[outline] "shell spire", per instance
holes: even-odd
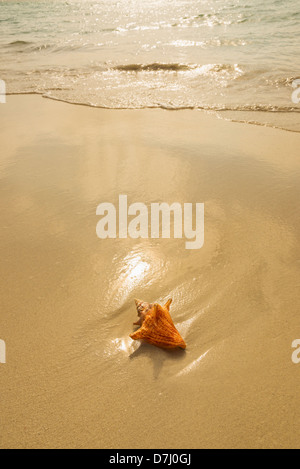
[[[185,342],[177,330],[170,315],[169,310],[172,300],[170,299],[163,307],[156,303],[147,303],[136,299],[135,301],[137,308],[139,319],[135,324],[141,326],[136,332],[129,336],[134,340],[144,340],[149,343],[158,347],[169,349],[177,348],[178,347],[184,349],[187,347]]]

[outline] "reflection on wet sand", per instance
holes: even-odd
[[[298,155],[299,135],[274,130],[228,123],[194,112],[168,113],[161,111],[114,112],[68,106],[34,97],[12,97],[0,110],[4,126],[0,129],[2,150],[0,160],[1,219],[0,246],[2,276],[1,291],[1,338],[6,341],[10,357],[7,366],[1,368],[1,447],[141,447],[158,448],[297,446],[300,425],[299,396],[300,374],[291,361],[290,345],[299,327],[299,235],[300,165]],[[205,202],[205,245],[201,250],[188,251],[178,239],[117,239],[99,240],[96,235],[96,208],[103,200],[117,203],[119,194],[127,194],[130,201],[180,203]],[[168,351],[130,340],[136,318],[135,298],[162,303],[173,297],[172,319],[188,345],[186,350]]]

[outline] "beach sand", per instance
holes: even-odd
[[[0,365],[0,448],[267,448],[300,447],[300,366],[292,363],[292,341],[300,337],[299,315],[300,255],[299,237],[300,163],[299,157],[300,135],[269,128],[226,122],[196,111],[169,112],[161,110],[113,111],[69,105],[32,96],[9,96],[6,105],[1,105],[0,204],[1,305],[0,336],[7,345],[7,363]],[[205,203],[205,244],[201,250],[186,250],[184,239],[101,240],[96,237],[96,208],[102,202],[118,203],[118,194],[127,194],[129,202]],[[173,299],[172,318],[187,343],[186,351],[166,351],[133,341],[129,337],[136,319],[134,297],[149,301]]]

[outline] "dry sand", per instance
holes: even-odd
[[[8,104],[0,106],[1,276],[1,303],[0,336],[7,344],[7,363],[0,366],[1,397],[0,404],[0,448],[103,448],[300,447],[300,366],[291,363],[292,341],[300,336],[299,264],[300,135],[272,129],[225,122],[195,111],[167,112],[161,110],[113,111],[74,106],[30,96],[8,97]],[[183,240],[99,240],[96,235],[96,206],[105,201],[117,203],[119,194],[128,194],[129,202],[205,202],[205,246],[199,251],[186,251]],[[136,315],[133,299],[137,296],[150,301],[173,297],[172,318],[188,344],[187,351],[169,352],[134,342],[129,338]]]

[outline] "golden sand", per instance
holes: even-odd
[[[299,313],[300,256],[299,239],[300,162],[299,157],[300,135],[273,129],[225,122],[195,111],[169,112],[159,110],[113,111],[68,105],[30,96],[8,97],[8,104],[0,106],[0,186],[1,196],[0,213],[1,303],[0,338],[7,343],[7,364],[0,364],[0,448],[118,448],[299,447],[300,421],[300,365],[292,364],[292,341],[300,336]],[[201,250],[185,250],[183,239],[101,240],[96,237],[96,207],[102,202],[117,203],[119,194],[127,194],[131,202],[205,203],[205,244]],[[173,297],[172,319],[188,346],[186,351],[166,351],[130,340],[136,316],[134,297],[160,302]]]

